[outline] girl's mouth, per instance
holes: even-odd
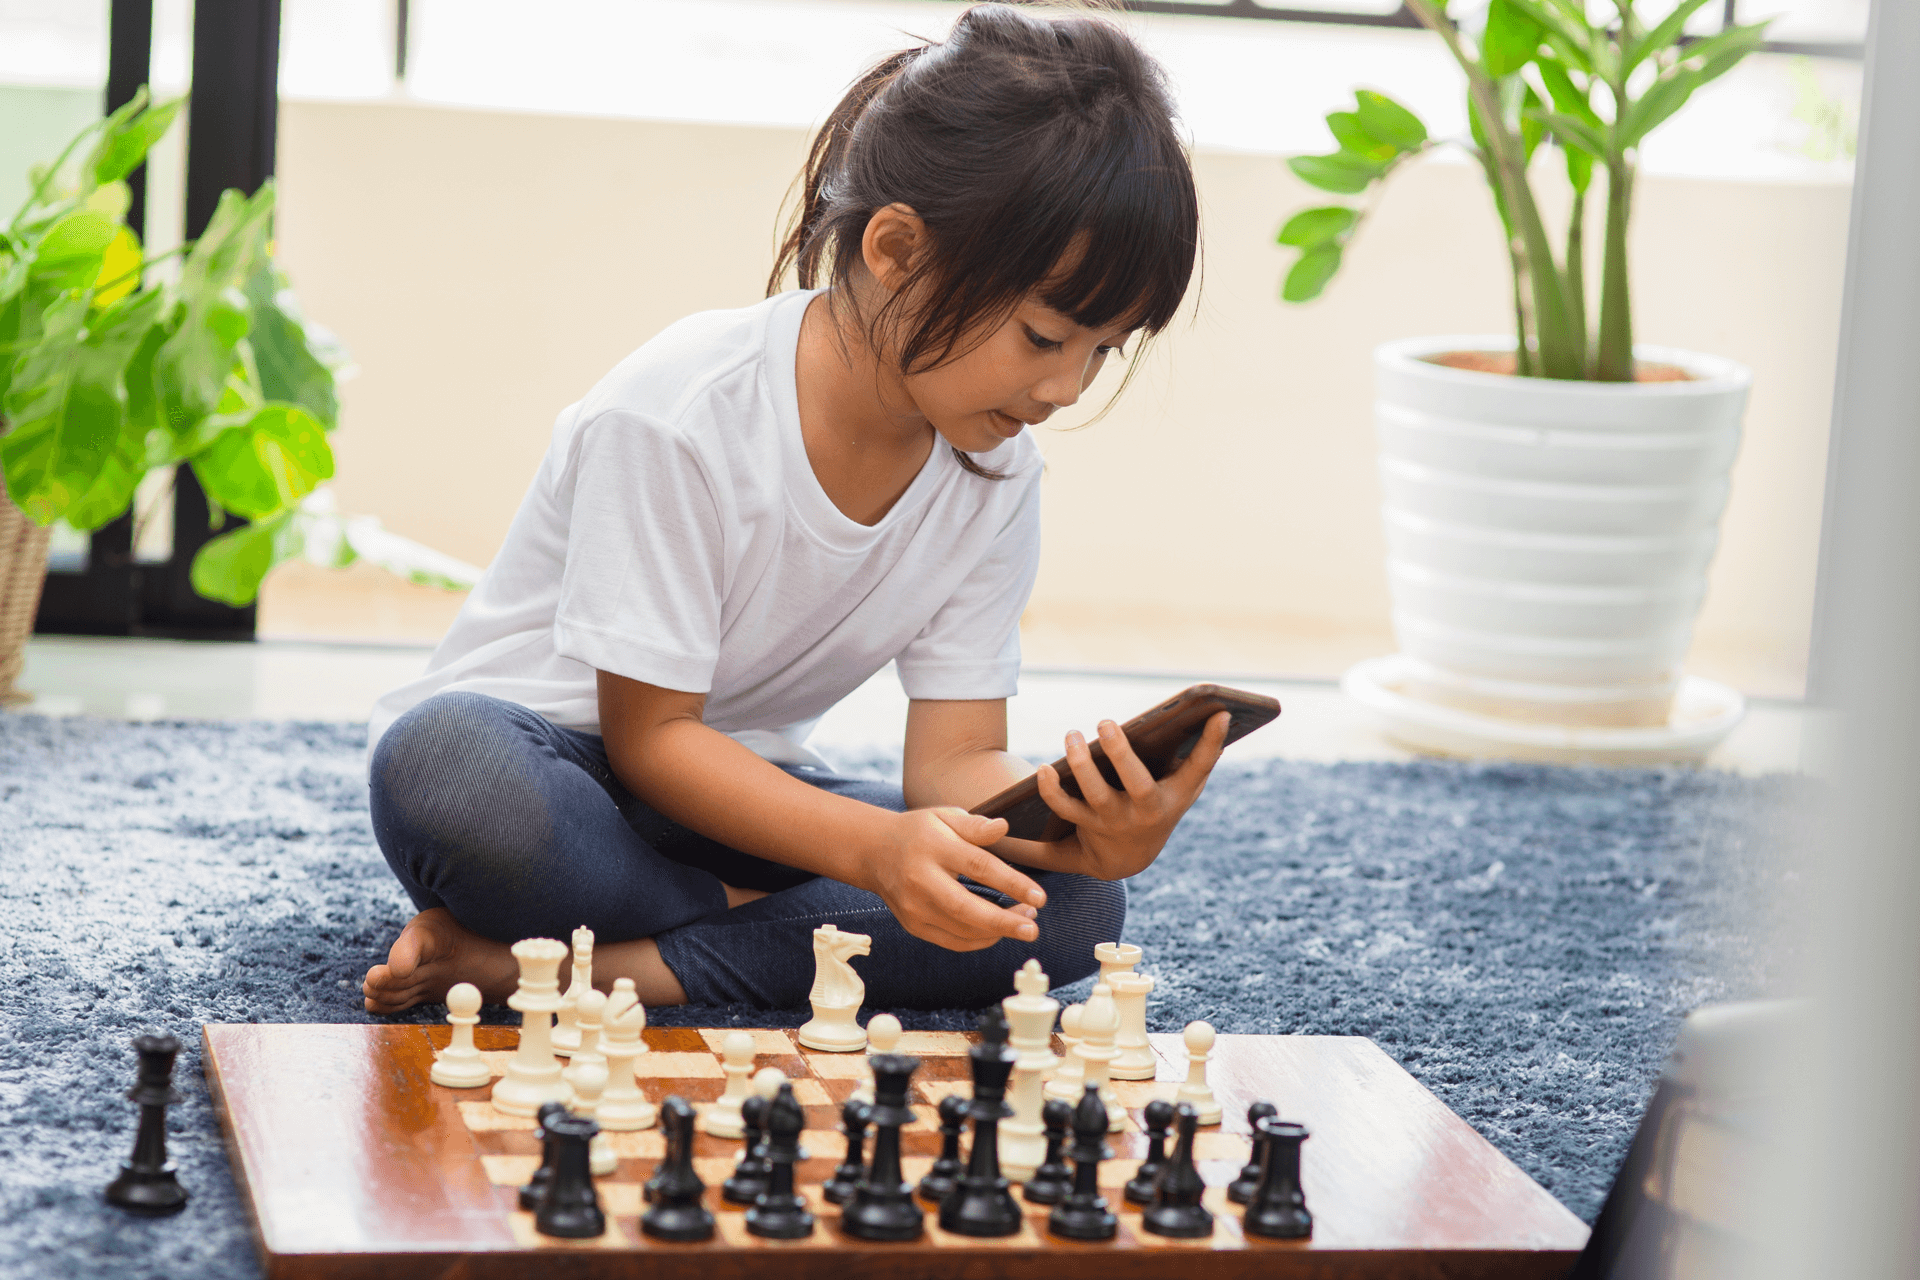
[[[1008,439],[1016,437],[1028,424],[1021,420],[996,410],[989,410],[989,415],[997,433]]]

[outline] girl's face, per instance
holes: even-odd
[[[904,376],[901,384],[917,410],[947,443],[966,453],[985,453],[1018,435],[1025,427],[1043,422],[1057,409],[1071,406],[1092,383],[1110,354],[1123,351],[1131,329],[1089,330],[1032,298],[1020,304],[996,330],[964,355],[932,370]]]

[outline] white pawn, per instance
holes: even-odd
[[[1189,1058],[1188,1077],[1178,1088],[1174,1101],[1191,1103],[1199,1114],[1199,1123],[1205,1126],[1221,1123],[1223,1109],[1207,1079],[1207,1066],[1216,1037],[1215,1029],[1206,1021],[1193,1021],[1186,1026],[1183,1037]]]
[[[648,1100],[637,1085],[635,1062],[647,1049],[640,1036],[645,1026],[645,1010],[638,1000],[633,982],[625,977],[616,981],[613,994],[608,998],[600,1048],[607,1065],[608,1083],[599,1103],[598,1119],[603,1129],[611,1131],[635,1131],[652,1127],[657,1117],[657,1108]]]
[[[596,1119],[600,1101],[608,1081],[608,1074],[604,1060],[582,1060],[577,1054],[574,1062],[562,1073],[573,1091],[573,1100],[569,1107],[573,1114],[586,1119]],[[589,1148],[590,1172],[596,1176],[604,1176],[615,1172],[618,1166],[618,1157],[611,1144],[610,1137],[603,1127],[591,1140]]]
[[[874,1015],[869,1021],[866,1028],[868,1047],[868,1078],[853,1091],[851,1098],[872,1103],[874,1099],[874,1085],[871,1068],[871,1057],[880,1054],[891,1054],[896,1050],[904,1030],[896,1016],[883,1013]]]
[[[607,996],[589,987],[576,1002],[576,1024],[579,1040],[571,1056],[576,1063],[590,1061],[605,1066],[606,1061],[601,1051],[601,1028],[608,1001]]]
[[[1111,1078],[1121,1080],[1150,1080],[1156,1077],[1158,1061],[1152,1050],[1146,1031],[1146,1003],[1155,983],[1152,977],[1128,971],[1117,972],[1108,982],[1118,1011],[1119,1023],[1115,1042],[1119,1051],[1110,1068]]]
[[[1096,1087],[1108,1113],[1110,1130],[1124,1129],[1126,1112],[1119,1104],[1110,1083],[1110,1066],[1120,1052],[1113,1043],[1118,1027],[1118,1015],[1109,987],[1104,983],[1096,983],[1081,1018],[1082,1041],[1075,1049],[1075,1055],[1082,1060],[1082,1087]]]
[[[1045,1089],[1045,1097],[1076,1103],[1083,1094],[1084,1063],[1075,1051],[1081,1040],[1081,1030],[1085,1005],[1077,1003],[1068,1006],[1060,1016],[1061,1029],[1060,1034],[1065,1051],[1061,1063],[1047,1083]]]
[[[453,1088],[474,1088],[486,1085],[491,1078],[491,1072],[474,1045],[474,1026],[478,1023],[482,997],[476,986],[460,982],[449,990],[446,1001],[449,1012],[447,1019],[453,1028],[450,1044],[438,1057],[430,1071],[430,1078],[434,1083]]]
[[[570,982],[562,996],[551,1038],[554,1053],[563,1056],[569,1056],[581,1041],[576,1019],[577,1004],[580,997],[592,988],[592,964],[594,933],[583,925],[573,931],[571,948],[573,960]]]
[[[702,1126],[707,1133],[715,1137],[737,1139],[745,1133],[740,1104],[752,1093],[751,1077],[755,1055],[753,1035],[745,1031],[735,1030],[725,1036],[722,1043],[722,1057],[726,1083],[720,1098],[704,1112]]]
[[[776,1067],[768,1066],[755,1073],[752,1079],[752,1093],[769,1103],[776,1097],[782,1084],[787,1082],[788,1078],[782,1070]],[[738,1159],[744,1159],[751,1153],[744,1143]],[[763,1142],[767,1134],[764,1123],[761,1130]]]

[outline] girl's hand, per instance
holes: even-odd
[[[1019,863],[1044,869],[1072,871],[1111,881],[1136,874],[1154,861],[1180,818],[1198,798],[1222,752],[1231,717],[1224,710],[1211,717],[1191,754],[1175,771],[1156,782],[1113,720],[1099,723],[1098,737],[1123,786],[1119,791],[1110,786],[1100,772],[1083,737],[1076,731],[1067,736],[1066,758],[1084,798],[1076,799],[1066,794],[1051,764],[1040,766],[1037,778],[1038,792],[1053,812],[1077,825],[1074,834],[1052,844],[1008,840],[1002,850]]]
[[[1007,937],[1030,942],[1039,936],[1034,917],[1046,900],[1045,892],[1030,878],[986,850],[1006,836],[1005,820],[981,818],[957,807],[918,809],[897,815],[888,840],[871,861],[863,886],[878,894],[910,934],[955,951],[981,950]],[[1011,897],[1017,905],[1004,909],[965,888],[957,879],[962,876]]]

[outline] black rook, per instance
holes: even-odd
[[[167,1104],[179,1100],[169,1085],[179,1044],[172,1035],[137,1036],[132,1043],[140,1059],[137,1081],[127,1096],[141,1107],[134,1150],[118,1177],[105,1189],[106,1200],[117,1207],[143,1215],[161,1215],[176,1212],[186,1205],[189,1193],[178,1182],[174,1165],[166,1156],[165,1119]]]

